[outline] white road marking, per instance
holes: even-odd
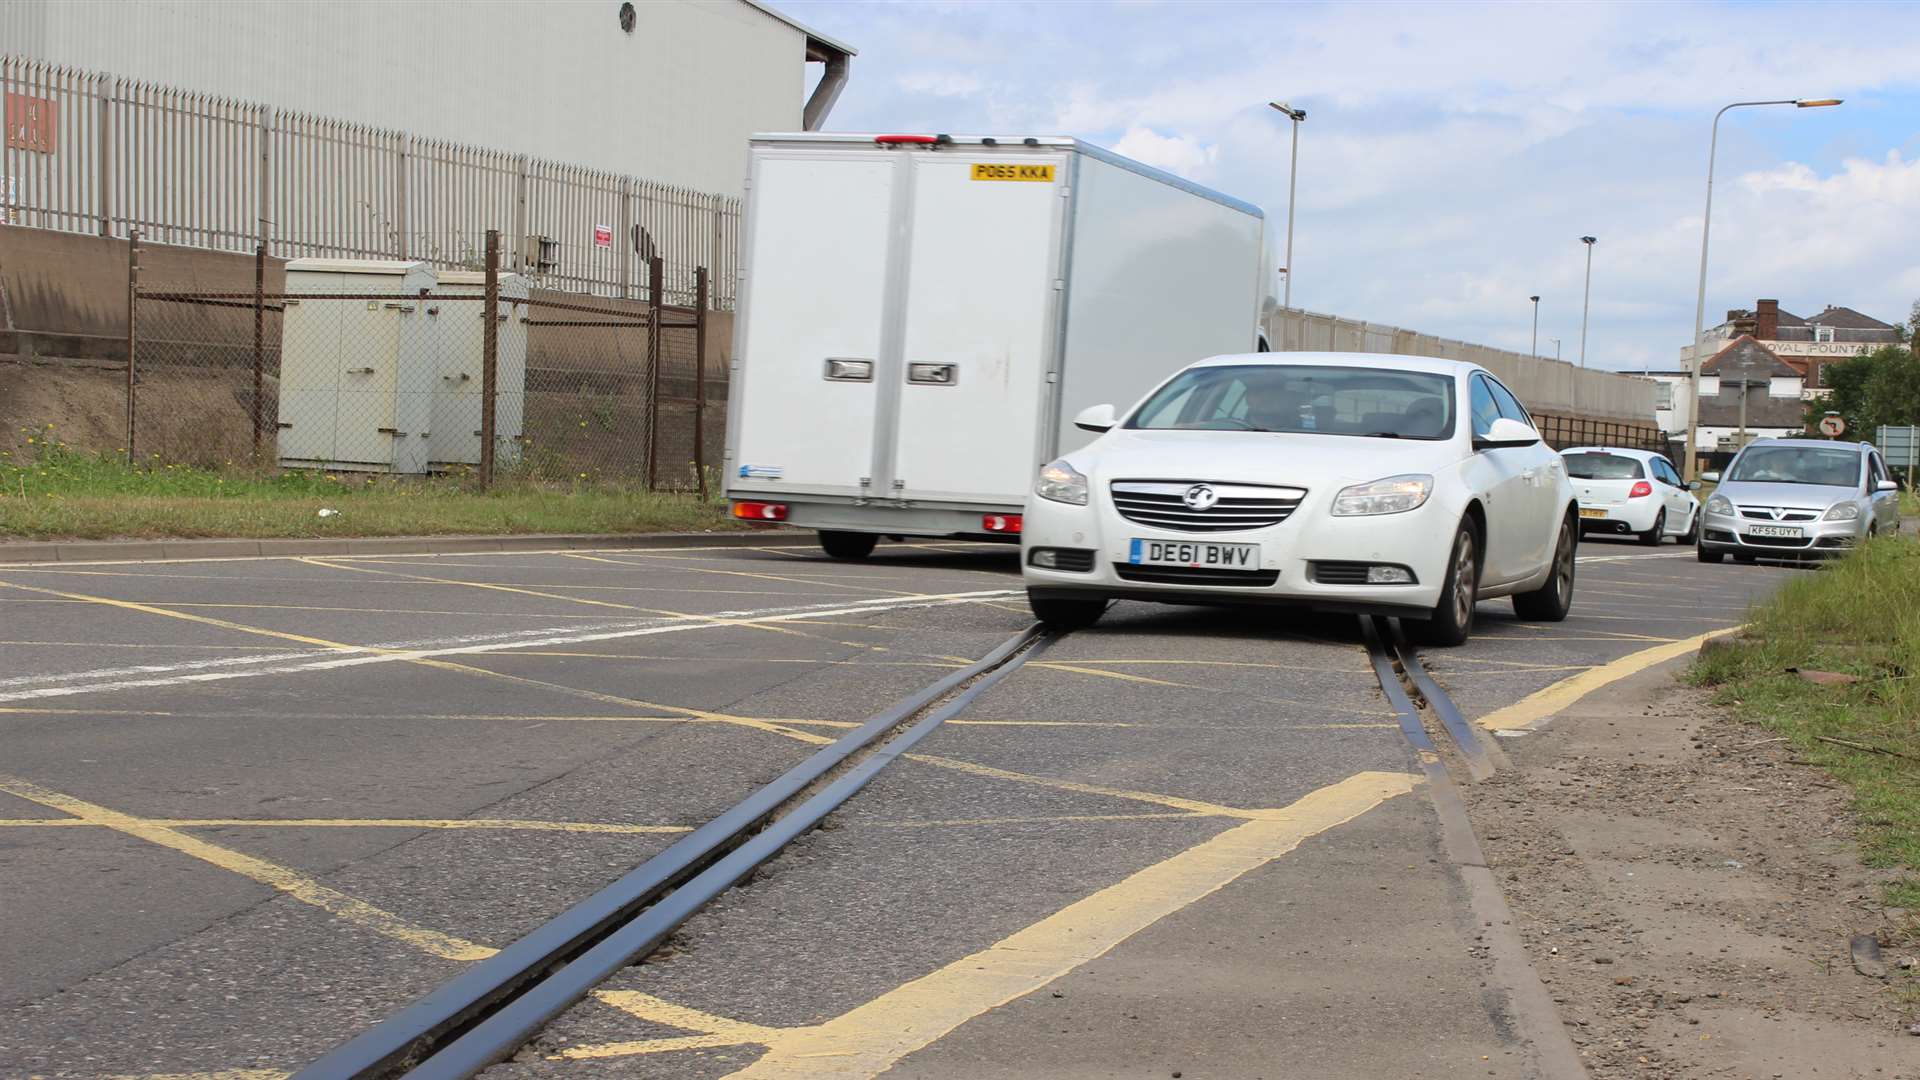
[[[18,688],[0,692],[0,701],[28,700],[91,693],[164,687],[279,674],[287,674],[537,647],[543,648],[724,627],[732,620],[763,622],[790,622],[837,615],[964,604],[1015,595],[1019,590],[990,590],[974,592],[854,601],[834,606],[817,605],[720,612],[682,619],[665,618],[604,624],[611,629],[552,628],[457,638],[399,646],[357,646],[304,653],[273,654],[267,665],[238,670],[205,670],[211,662],[194,662],[160,667],[158,678],[118,679],[128,669],[73,673],[63,685]],[[113,681],[82,682],[103,677]],[[243,662],[262,663],[258,657]]]

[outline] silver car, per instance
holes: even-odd
[[[1702,478],[1720,485],[1706,502],[1697,551],[1699,561],[1717,563],[1730,553],[1738,561],[1750,562],[1758,558],[1792,558],[1840,554],[1867,537],[1899,530],[1898,489],[1878,451],[1868,443],[1849,444],[1807,439],[1761,439],[1750,444],[1733,459],[1725,473],[1705,472]]]

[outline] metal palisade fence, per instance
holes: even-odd
[[[482,270],[486,230],[501,228],[501,268],[553,288],[617,298],[644,294],[652,259],[662,260],[665,295],[675,304],[691,304],[699,267],[711,269],[709,302],[718,310],[732,309],[740,200],[499,150],[469,146],[12,57],[0,57],[6,131],[0,154],[0,223],[121,237],[136,229],[150,242],[250,253],[263,243],[274,258],[344,257],[422,260],[446,269]]]
[[[585,484],[709,493],[710,463],[718,463],[726,384],[709,376],[714,348],[706,271],[696,267],[690,303],[668,303],[663,258],[649,261],[638,299],[565,292],[537,286],[525,275],[502,271],[498,233],[483,234],[479,271],[437,270],[422,260],[310,258],[279,263],[257,247],[252,291],[184,290],[141,269],[142,235],[135,229],[129,248],[124,450],[129,464],[140,468],[249,466],[308,470],[363,478],[463,475],[484,486],[512,478],[567,488]]]

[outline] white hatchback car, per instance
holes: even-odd
[[[1021,558],[1031,605],[1043,622],[1082,627],[1099,618],[1109,600],[1121,597],[1176,603],[1294,603],[1330,610],[1398,615],[1426,642],[1457,645],[1469,636],[1478,600],[1510,595],[1521,618],[1558,621],[1572,605],[1578,527],[1573,494],[1560,456],[1545,445],[1519,401],[1487,371],[1469,363],[1407,356],[1340,353],[1261,353],[1210,358],[1176,373],[1121,419],[1110,404],[1087,408],[1074,423],[1103,437],[1043,468],[1026,503]]]
[[[1567,449],[1561,452],[1578,502],[1582,530],[1635,536],[1644,545],[1655,546],[1671,535],[1683,546],[1693,545],[1699,530],[1701,505],[1693,492],[1700,484],[1685,482],[1671,462],[1660,454],[1642,450],[1593,446]]]

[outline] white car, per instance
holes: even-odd
[[[1519,401],[1490,372],[1469,363],[1407,356],[1342,353],[1258,353],[1210,358],[1176,373],[1121,418],[1110,404],[1087,408],[1074,423],[1103,436],[1043,468],[1026,503],[1022,542],[1023,575],[1033,610],[1042,621],[1062,628],[1092,624],[1114,597],[1178,603],[1294,603],[1330,610],[1398,615],[1428,643],[1459,644],[1470,635],[1477,601],[1510,595],[1521,618],[1559,621],[1572,605],[1578,527],[1574,499],[1560,456],[1545,445]]]
[[[1699,530],[1701,506],[1693,492],[1700,484],[1685,482],[1668,458],[1650,451],[1596,446],[1567,449],[1561,452],[1578,502],[1582,531],[1635,535],[1643,545],[1655,546],[1671,535],[1682,545],[1693,545]]]

